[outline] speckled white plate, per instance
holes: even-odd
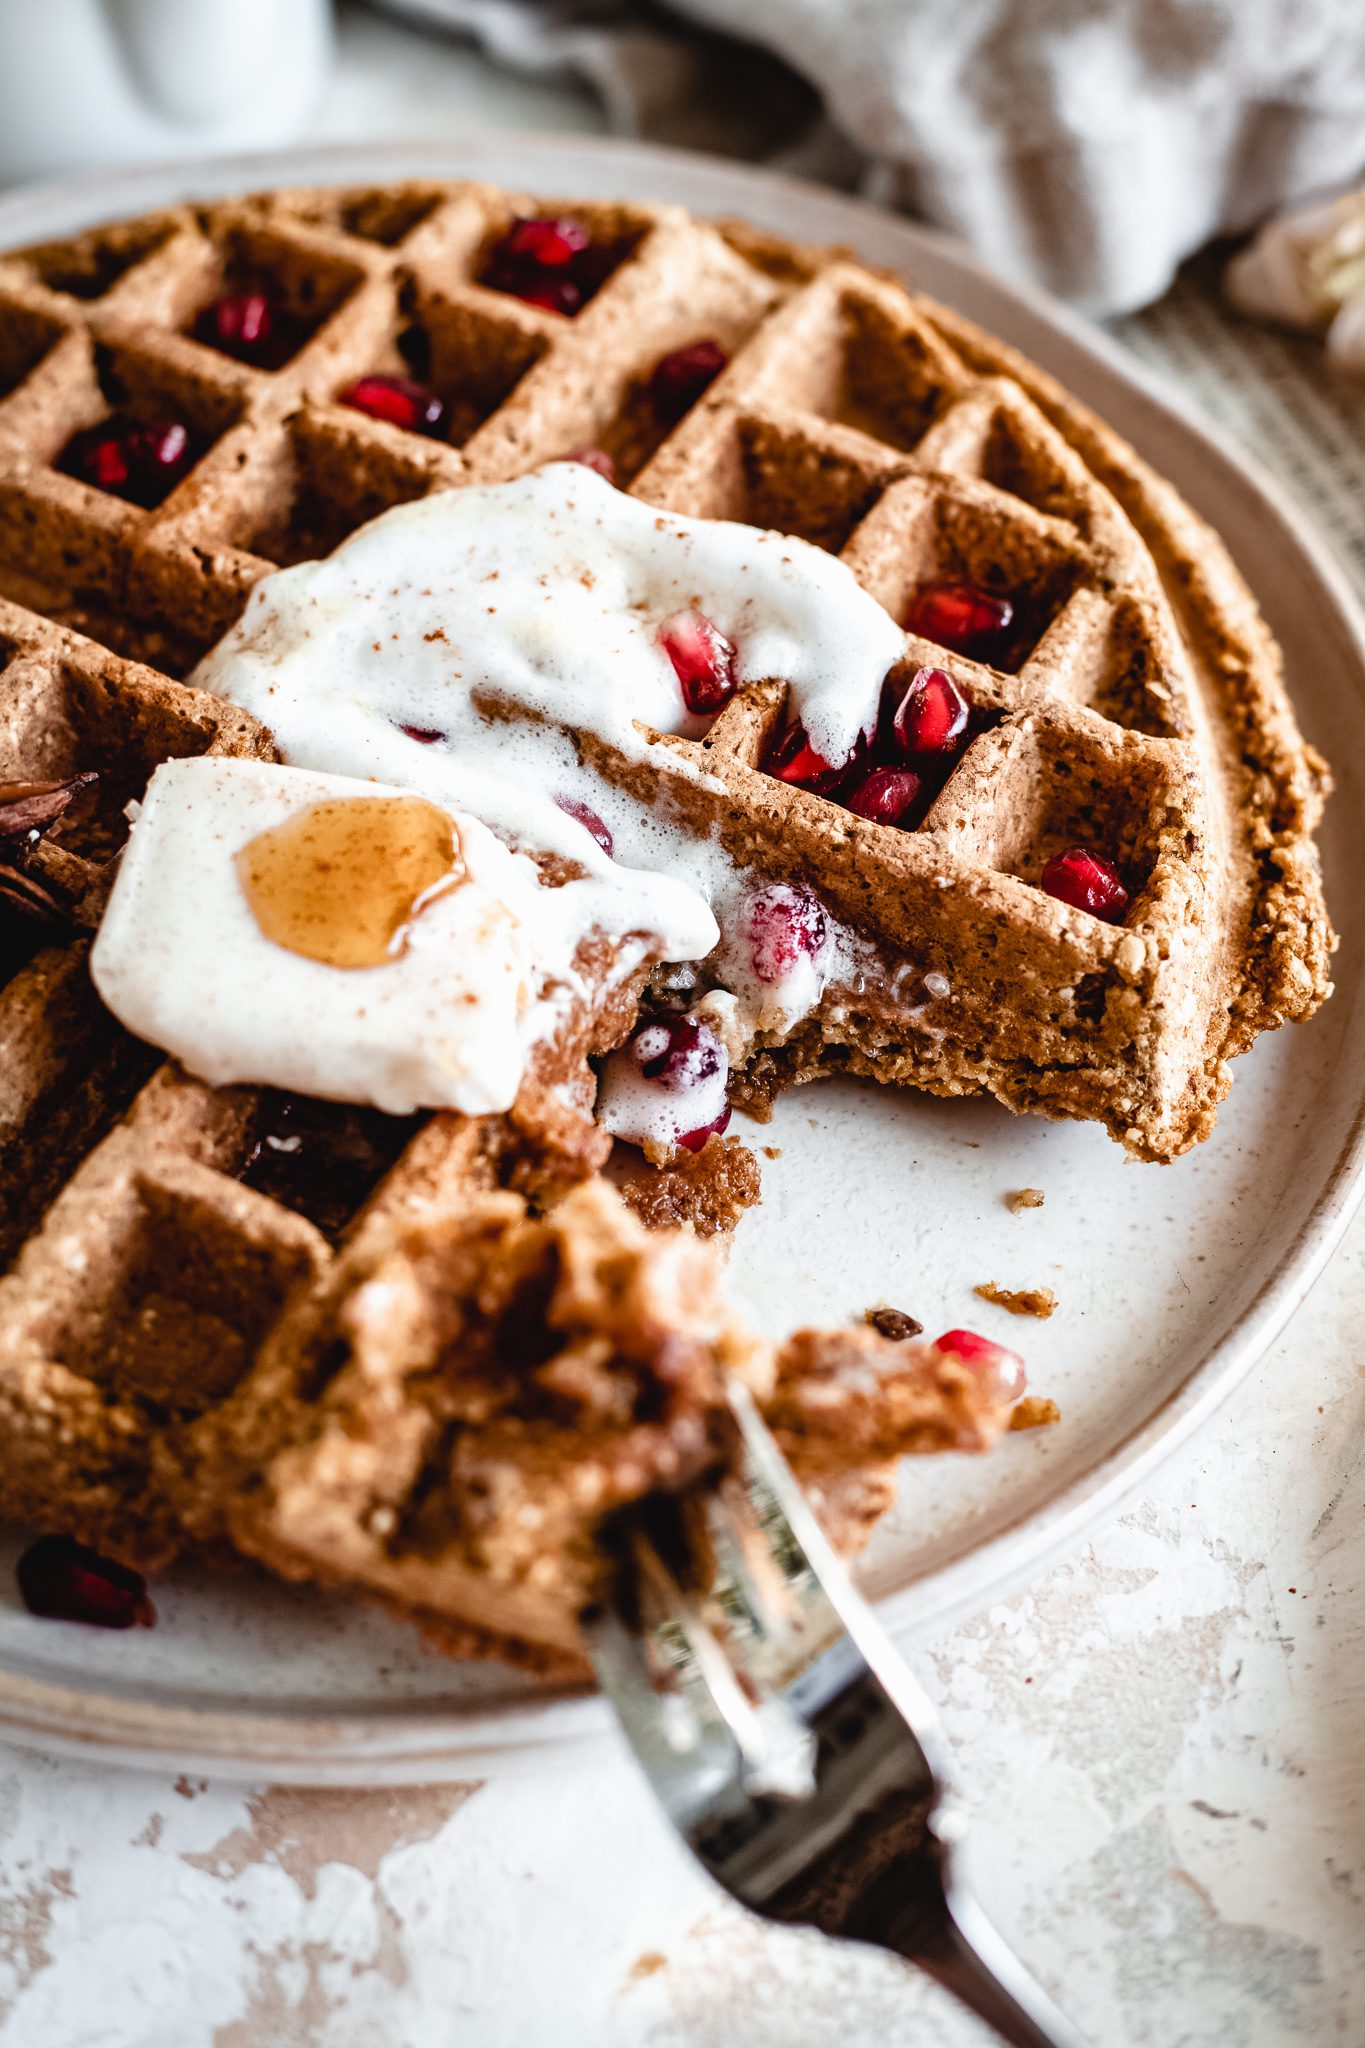
[[[1326,549],[1276,487],[1205,427],[1180,414],[1094,331],[1046,300],[999,283],[953,244],[854,200],[715,160],[612,143],[496,135],[437,149],[343,150],[215,162],[37,187],[0,202],[0,247],[60,234],[179,199],[261,186],[472,174],[553,192],[677,200],[703,213],[740,214],[796,237],[853,244],[1020,346],[1129,437],[1225,535],[1281,641],[1303,726],[1331,754],[1339,780],[1324,843],[1333,908],[1343,935],[1335,998],[1314,1023],[1265,1038],[1243,1062],[1213,1139],[1169,1168],[1133,1164],[1097,1129],[1016,1118],[999,1109],[835,1083],[787,1097],[762,1141],[782,1149],[765,1171],[765,1203],[740,1228],[731,1269],[733,1293],[774,1326],[848,1316],[885,1297],[934,1327],[1005,1320],[970,1294],[977,1281],[1052,1285],[1061,1303],[1050,1323],[1009,1326],[1028,1353],[1034,1387],[1060,1400],[1061,1426],[1008,1439],[989,1459],[911,1462],[896,1515],[878,1535],[863,1577],[893,1630],[923,1636],[1002,1594],[1106,1515],[1204,1422],[1281,1329],[1329,1257],[1358,1194],[1365,1157],[1365,1026],[1361,987],[1359,821],[1365,809],[1365,625]],[[160,1628],[123,1637],[35,1622],[14,1604],[6,1553],[0,1569],[0,1731],[37,1746],[258,1778],[334,1784],[477,1775],[514,1762],[563,1763],[567,1747],[606,1732],[609,1714],[596,1698],[551,1698],[499,1666],[460,1667],[424,1649],[412,1632],[348,1603],[251,1579],[224,1584],[188,1572],[159,1586]],[[1045,1189],[1045,1208],[1012,1216],[1002,1196],[1023,1184]]]

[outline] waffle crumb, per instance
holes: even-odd
[[[1026,1187],[1008,1193],[1004,1198],[1007,1205],[1014,1214],[1023,1210],[1041,1208],[1044,1204],[1044,1193],[1041,1189]]]
[[[864,1311],[864,1321],[884,1337],[893,1341],[904,1341],[921,1335],[924,1327],[920,1321],[904,1312],[889,1306],[881,1305]]]
[[[1011,1432],[1021,1431],[1050,1426],[1060,1421],[1060,1410],[1057,1403],[1050,1397],[1026,1395],[1016,1403],[1011,1415],[1008,1427]]]
[[[760,1169],[751,1151],[739,1139],[712,1137],[698,1154],[684,1154],[677,1163],[660,1169],[648,1165],[619,1174],[615,1182],[624,1200],[645,1225],[653,1230],[689,1224],[700,1238],[732,1232],[747,1209],[757,1205],[761,1198]]]
[[[1004,1288],[993,1282],[978,1284],[974,1289],[975,1294],[1017,1316],[1029,1316],[1045,1319],[1052,1315],[1057,1305],[1057,1297],[1050,1288],[1014,1289]]]

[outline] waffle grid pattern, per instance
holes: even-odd
[[[836,989],[793,1041],[760,1050],[747,1082],[754,1105],[787,1079],[845,1066],[955,1094],[987,1088],[1015,1107],[1098,1117],[1141,1154],[1166,1157],[1207,1132],[1236,1034],[1312,1008],[1325,989],[1326,922],[1308,901],[1301,980],[1248,1004],[1246,956],[1268,901],[1252,857],[1245,789],[1228,765],[1224,707],[1139,530],[1063,418],[943,311],[847,261],[697,222],[673,208],[580,204],[601,281],[572,321],[479,284],[485,256],[514,215],[545,203],[470,185],[292,193],[164,215],[0,260],[0,780],[101,770],[95,807],[77,805],[32,858],[89,924],[126,801],[165,754],[202,750],[270,754],[269,736],[244,715],[177,682],[235,618],[250,588],[274,567],[326,552],[369,517],[432,490],[506,478],[586,445],[612,454],[620,483],[661,508],[782,528],[838,553],[897,617],[924,580],[963,579],[1014,597],[1027,627],[1006,667],[989,669],[909,636],[903,663],[943,666],[967,686],[985,722],[918,833],[880,828],[760,772],[782,693],[764,686],[732,702],[703,742],[666,741],[654,791],[759,874],[803,875],[866,944],[867,971]],[[0,1281],[0,1421],[13,1448],[0,1507],[153,1562],[176,1544],[170,1493],[152,1469],[240,1377],[277,1306],[300,1280],[321,1275],[357,1217],[411,1210],[462,1185],[469,1140],[451,1117],[409,1126],[243,1090],[213,1091],[154,1061],[98,1009],[81,939],[12,953],[0,997],[0,1148],[8,1277]],[[160,506],[144,512],[58,468],[70,436],[115,412],[187,422],[198,459]],[[193,338],[194,317],[223,290],[267,289],[302,339],[275,371],[248,367]],[[1103,843],[1137,884],[1122,930],[1060,907],[1035,886],[1049,854],[1076,840]],[[417,374],[448,402],[449,439],[432,441],[343,408],[336,394],[366,372]],[[648,372],[664,353],[705,336],[727,349],[730,365],[678,426],[666,431],[648,400]],[[1285,747],[1270,771],[1282,840],[1312,823],[1320,790],[1289,772]],[[605,756],[604,771],[629,781],[639,769]]]

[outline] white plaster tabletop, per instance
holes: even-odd
[[[1177,1457],[1139,1505],[1035,1585],[916,1655],[918,1671],[940,1704],[976,1817],[971,1860],[984,1901],[1097,2048],[1288,2048],[1365,2042],[1365,1796],[1361,1791],[1365,1558],[1365,1213],[1305,1306],[1196,1449]],[[932,1987],[887,1958],[761,1927],[721,1900],[673,1844],[626,1761],[580,1764],[569,1774],[427,1790],[310,1792],[170,1780],[0,1751],[0,2048],[578,2048],[826,2048],[831,2039],[960,2048],[985,2038]],[[342,63],[312,140],[448,134],[457,123],[599,126],[591,105],[570,90],[502,78],[469,54],[350,11],[343,18]],[[1176,374],[1157,312],[1121,337]],[[1340,431],[1365,435],[1344,405]]]

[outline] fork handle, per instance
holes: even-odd
[[[1082,2038],[1018,1961],[972,1896],[953,1884],[931,1924],[919,1915],[898,1940],[895,1926],[886,1927],[876,1939],[918,1966],[991,2027],[1010,2048],[1086,2048]]]
[[[995,2031],[1010,2048],[1084,2048],[1081,2038],[1028,1974],[1011,1958],[1011,1984],[1007,1987],[956,1928],[946,1929],[941,1949],[917,1954],[915,1962]]]

